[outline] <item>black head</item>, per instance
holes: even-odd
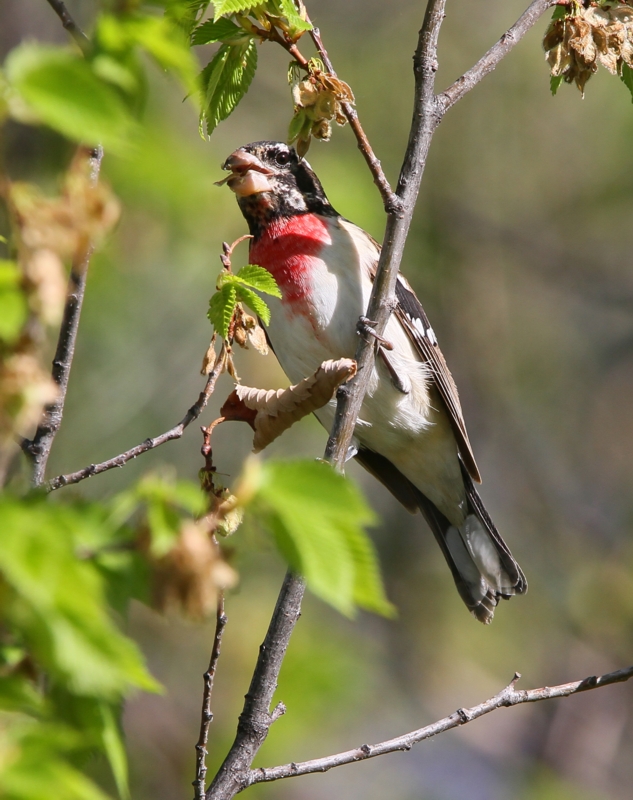
[[[256,236],[275,218],[308,213],[316,213],[327,216],[337,216],[328,200],[318,179],[307,162],[298,156],[295,149],[281,142],[262,141],[248,144],[235,151],[223,165],[223,169],[230,170],[232,174],[226,181],[237,196],[239,205],[249,225],[250,232]]]

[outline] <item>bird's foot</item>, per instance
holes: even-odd
[[[390,351],[394,349],[394,347],[392,343],[378,334],[374,329],[377,323],[364,316],[360,316],[357,325],[357,334],[366,338],[373,337],[379,346]]]

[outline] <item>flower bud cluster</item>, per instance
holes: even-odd
[[[585,85],[601,64],[614,75],[622,75],[623,63],[633,68],[633,7],[625,2],[607,2],[601,5],[591,5],[587,8],[573,2],[570,12],[561,18],[553,19],[545,34],[543,45],[553,78],[561,77],[568,83],[575,83],[583,95]]]

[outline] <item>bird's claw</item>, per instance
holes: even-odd
[[[357,334],[360,336],[369,337],[373,337],[379,346],[390,351],[394,349],[394,347],[392,343],[378,334],[374,329],[378,322],[370,320],[367,316],[360,316],[357,325]]]

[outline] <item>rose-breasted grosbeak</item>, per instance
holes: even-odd
[[[407,281],[399,275],[396,292],[397,305],[384,334],[393,349],[380,348],[354,435],[358,449],[355,458],[391,491],[408,510],[422,512],[434,534],[453,575],[459,594],[475,617],[485,623],[491,622],[499,598],[524,593],[528,587],[522,571],[497,531],[472,483],[481,481],[468,438],[456,388],[424,310]],[[370,235],[335,212],[308,163],[282,142],[254,142],[235,151],[222,166],[232,173],[226,181],[235,194],[252,236],[249,261],[267,269],[277,281],[283,298],[270,300],[272,316],[267,332],[272,348],[289,379],[294,383],[313,373],[324,360],[354,356],[357,343],[357,323],[367,307],[380,249]],[[326,429],[332,428],[335,401],[315,413]]]

